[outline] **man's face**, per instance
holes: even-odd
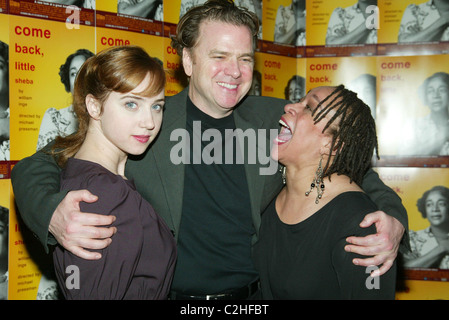
[[[215,118],[221,118],[230,114],[233,109],[248,92],[251,87],[254,63],[254,53],[251,33],[247,27],[241,26],[235,26],[227,23],[206,21],[200,27],[200,37],[195,47],[190,50],[183,50],[183,63],[185,72],[190,78],[189,97],[196,106],[205,113]]]

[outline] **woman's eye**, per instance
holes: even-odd
[[[156,111],[162,111],[163,109],[163,105],[159,104],[156,104],[152,106],[152,109]]]
[[[131,109],[135,109],[137,108],[137,104],[134,102],[126,102],[125,104],[126,108]]]
[[[447,202],[442,200],[443,201],[438,201],[438,205],[441,207],[447,207]]]

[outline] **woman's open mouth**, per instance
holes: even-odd
[[[282,144],[288,142],[292,137],[292,133],[290,128],[286,122],[281,118],[279,121],[280,125],[282,126],[281,131],[277,137],[275,139],[275,143],[280,144]]]

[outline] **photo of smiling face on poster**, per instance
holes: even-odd
[[[262,85],[262,77],[261,73],[257,70],[253,70],[253,78],[250,90],[249,89],[248,95],[254,95],[259,96],[261,95]]]
[[[404,256],[405,263],[405,267],[414,268],[430,268],[449,269],[449,241],[448,237],[449,231],[449,213],[448,209],[449,199],[449,188],[442,186],[435,186],[429,190],[425,191],[421,198],[417,202],[417,208],[423,218],[428,220],[430,226],[424,229],[415,231],[410,229],[410,239],[411,253]]]
[[[423,105],[426,106],[428,113],[424,116],[416,118],[413,122],[412,142],[403,146],[404,151],[403,154],[425,156],[442,156],[449,155],[449,74],[445,72],[437,72],[425,79],[418,89],[418,95]]]
[[[75,131],[77,127],[77,122],[74,113],[72,104],[70,106],[60,109],[59,110],[53,107],[46,110],[40,128],[37,146],[38,151],[51,141],[55,140],[55,137],[60,135],[65,136],[69,135]],[[59,74],[61,81],[67,92],[73,93],[73,87],[78,71],[82,65],[93,53],[86,49],[80,49],[68,56],[64,64],[60,66]]]
[[[291,101],[292,103],[296,103],[299,102],[301,98],[305,95],[305,78],[298,75],[295,75],[290,78],[284,91],[285,99]]]
[[[449,74],[445,72],[437,72],[425,80],[420,89],[421,96],[424,103],[429,109],[429,114],[417,122],[417,139],[422,139],[422,141],[418,141],[418,145],[421,142],[426,145],[425,149],[420,153],[428,155],[449,155]]]

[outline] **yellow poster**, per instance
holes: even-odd
[[[307,58],[307,77],[306,85],[307,91],[319,86],[336,86],[342,84],[351,90],[357,93],[358,97],[362,100],[371,108],[373,117],[376,117],[377,92],[376,87],[377,68],[376,65],[376,57],[339,57],[335,58]]]
[[[60,297],[53,270],[53,266],[51,256],[45,253],[42,246],[26,227],[21,220],[15,209],[13,195],[10,180],[0,180],[0,206],[9,208],[9,228],[7,228],[9,248],[8,283],[8,300],[53,300],[62,298]]]
[[[376,57],[334,57],[330,58],[307,58],[307,91],[315,87],[326,85],[335,85],[344,84],[349,87],[351,82],[356,81],[360,75],[367,74],[373,75],[375,77],[377,73],[376,62]]]
[[[382,0],[378,1],[379,11],[379,19],[380,27],[378,31],[378,42],[383,44],[388,43],[397,43],[402,18],[406,9],[408,5],[418,2],[428,2],[428,0],[423,1],[421,0],[416,1],[412,0],[393,1],[389,0]]]
[[[44,20],[57,21],[66,23],[68,28],[76,28],[80,25],[95,26],[95,0],[62,1],[60,0],[45,1],[35,0],[9,0],[9,13],[25,17],[32,17]]]
[[[377,51],[377,34],[379,27],[379,12],[376,0],[363,1],[353,0],[324,1],[316,0],[307,0],[306,39],[306,55],[311,57],[326,56],[342,56],[375,55]]]
[[[441,250],[438,254],[438,248],[444,248],[444,242],[437,240],[446,237],[449,229],[449,222],[448,218],[447,205],[449,201],[449,171],[445,168],[410,168],[412,167],[392,168],[383,167],[374,169],[379,173],[381,179],[395,191],[401,198],[404,206],[407,210],[409,222],[409,230],[411,253],[404,256],[404,268],[419,271],[425,270],[436,273],[438,269],[449,270],[449,256],[445,250]],[[427,279],[438,278],[429,274]]]
[[[10,179],[0,179],[0,300],[8,300],[9,269],[9,221],[10,195]]]
[[[449,187],[449,173],[447,169],[443,168],[418,168],[404,167],[400,168],[396,167],[378,167],[375,169],[383,182],[394,190],[401,198],[404,206],[408,213],[409,225],[409,229],[416,231],[424,229],[430,226],[429,220],[423,217],[417,206],[418,199],[422,198],[423,194],[434,187],[439,185]]]
[[[437,1],[421,0],[413,0],[391,1],[383,0],[379,2],[381,27],[379,31],[379,43],[392,43],[405,44],[416,43],[421,44],[424,42],[433,43],[449,40],[449,26],[444,22],[445,16],[449,11],[446,7],[444,0],[441,6]]]
[[[162,60],[164,55],[163,52],[163,38],[156,36],[141,33],[119,30],[108,28],[100,28],[96,27],[97,49],[98,52],[106,48],[114,46],[123,45],[135,45],[139,46],[143,48],[147,51],[150,56],[155,57]]]
[[[382,153],[386,155],[393,155],[405,157],[416,157],[410,164],[421,165],[429,165],[436,162],[447,165],[447,160],[438,156],[449,155],[446,135],[448,117],[447,112],[448,104],[449,68],[446,55],[427,56],[378,57],[378,88],[380,96],[378,115],[378,129],[379,143]]]
[[[263,53],[262,53],[258,51],[256,52],[255,53],[255,60],[253,72],[253,78],[251,88],[248,93],[250,95],[254,95],[261,96],[262,94],[262,90],[263,58]]]
[[[409,280],[405,282],[405,286],[404,290],[396,293],[396,300],[449,300],[449,282],[426,281]]]
[[[438,207],[437,213],[430,215],[418,205],[427,199],[441,197],[448,201],[449,171],[448,117],[449,101],[449,27],[442,22],[446,14],[437,1],[425,0],[333,0],[234,0],[236,4],[255,12],[260,20],[259,43],[254,70],[254,81],[250,93],[295,101],[315,86],[344,84],[370,106],[376,119],[381,160],[376,168],[382,180],[401,196],[408,213],[411,236],[419,243],[431,248],[431,234],[437,229],[435,221],[445,216],[443,205]],[[166,96],[175,95],[188,85],[179,56],[171,46],[169,37],[182,15],[194,5],[202,4],[207,0],[132,0],[85,0],[79,11],[68,10],[62,1],[0,0],[0,262],[0,299],[21,300],[50,299],[58,298],[56,283],[53,278],[51,261],[35,238],[23,224],[15,207],[10,182],[10,167],[17,161],[32,154],[59,134],[69,134],[76,128],[71,107],[72,96],[70,80],[87,57],[107,47],[126,44],[142,46],[150,55],[159,59],[167,73]],[[443,281],[408,281],[406,291],[397,294],[398,299],[448,299],[448,283]],[[435,264],[407,268],[413,271],[424,271],[440,275],[436,270],[443,270],[448,274],[447,262],[449,258],[445,255]],[[378,14],[364,5],[377,4]],[[438,203],[432,200],[431,204],[436,208]],[[73,23],[79,18],[80,24]]]
[[[378,31],[379,42],[378,51],[378,55],[418,55],[445,54],[448,52],[449,28],[444,21],[444,17],[449,11],[442,2],[443,6],[428,0],[413,0],[395,1],[381,0],[379,4],[380,29]]]
[[[10,167],[9,163],[10,157],[10,125],[9,84],[9,16],[3,13],[6,9],[6,3],[0,2],[0,32],[0,300],[4,300],[8,299],[9,272],[9,227],[10,189],[10,182],[9,178],[10,172]]]
[[[19,160],[32,154],[59,134],[68,134],[73,132],[76,128],[71,105],[71,88],[78,69],[87,57],[95,53],[95,29],[91,27],[79,26],[79,29],[67,29],[65,23],[26,18],[17,16],[10,16],[10,64],[11,144],[11,160]]]
[[[263,15],[262,19],[263,23],[263,35],[261,39],[287,45],[296,45],[297,41],[301,43],[298,45],[304,45],[305,39],[305,7],[306,5],[304,0],[299,1],[287,0],[264,0],[263,5]],[[297,36],[301,38],[301,40],[297,40]]]
[[[115,1],[107,0],[96,0],[96,10],[101,11],[112,13],[117,13],[118,16],[126,16],[139,18],[149,20],[163,21],[163,0],[149,1],[137,1],[119,0]]]
[[[188,79],[184,71],[182,64],[181,58],[178,54],[176,50],[171,46],[171,40],[168,38],[163,38],[163,47],[164,69],[166,70],[167,82],[165,91],[167,96],[171,96],[176,94],[183,90],[188,84]]]
[[[289,75],[288,79],[284,87],[283,96],[275,96],[281,98],[288,100],[293,103],[297,103],[306,93],[306,59],[296,59],[296,72],[291,71],[286,73],[286,75]],[[290,59],[286,61],[291,61]]]
[[[141,33],[119,30],[108,28],[102,28],[96,27],[97,37],[97,50],[100,51],[108,47],[119,45],[136,45],[145,49],[149,55],[159,60],[166,71],[167,77],[166,95],[168,96],[178,93],[186,84],[186,80],[182,82],[180,77],[184,75],[179,57],[174,49],[170,45],[170,39]]]
[[[205,1],[191,0],[188,1],[184,0],[172,0],[170,1],[170,5],[168,5],[167,0],[166,0],[166,4],[164,6],[164,22],[173,23],[173,24],[177,24],[179,20],[181,14],[185,13],[186,10],[198,2],[203,2]],[[181,10],[181,5],[183,9]]]
[[[116,1],[102,0],[97,0],[96,4],[97,10],[95,11],[96,23],[96,27],[106,28],[110,28],[114,30],[129,31],[146,34],[161,36],[163,35],[163,29],[162,25],[163,19],[163,7],[162,0],[154,1],[134,1],[120,0]]]
[[[261,74],[262,78],[262,95],[272,97],[282,98],[286,99],[286,91],[288,91],[289,81],[296,75],[297,65],[297,59],[295,58],[265,53],[261,53],[257,56],[262,64]],[[303,92],[304,86],[301,91]]]
[[[5,14],[0,14],[0,177],[5,177],[8,175],[7,168],[8,167],[6,161],[10,161],[10,112],[9,89],[9,16]]]
[[[42,273],[38,265],[37,260],[45,262],[43,266],[49,273],[52,269],[51,260],[46,259],[46,261],[36,257],[38,255],[45,258],[45,255],[41,255],[43,248],[39,243],[35,244],[32,242],[37,240],[23,235],[30,233],[24,232],[24,227],[20,220],[14,206],[10,206],[9,233],[9,283],[8,300],[53,300],[57,295],[56,282],[53,278],[46,278]],[[11,203],[14,203],[13,195],[11,190]]]
[[[306,40],[307,46],[320,46],[328,44],[342,44],[340,43],[334,43],[326,41],[330,21],[333,14],[337,15],[337,9],[341,9],[350,8],[357,4],[358,0],[344,0],[332,1],[310,0],[306,1],[307,12],[306,27],[307,31]],[[337,21],[333,25],[338,26]]]
[[[117,1],[105,0],[96,0],[96,10],[101,11],[117,13]]]

